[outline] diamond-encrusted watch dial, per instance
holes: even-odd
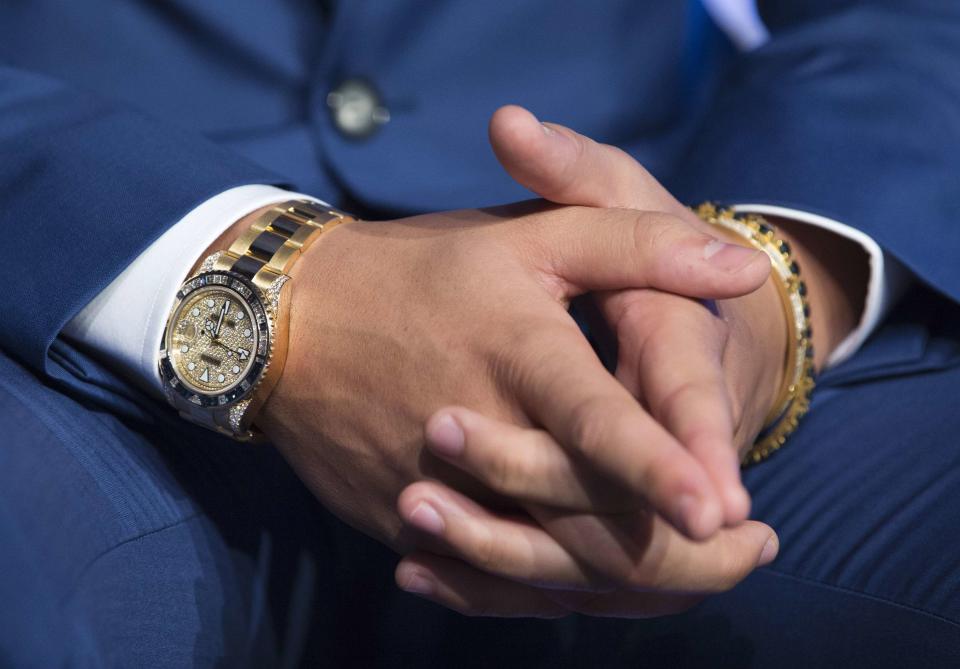
[[[183,299],[169,323],[165,347],[171,364],[181,382],[195,392],[204,395],[219,395],[233,389],[247,376],[255,359],[260,336],[254,311],[244,297],[228,286],[215,284],[201,287],[193,291]]]
[[[268,367],[273,348],[273,318],[278,308],[277,296],[269,291],[262,291],[246,278],[231,271],[211,270],[192,277],[183,284],[177,294],[177,303],[167,323],[159,354],[159,369],[167,396],[175,404],[178,397],[199,408],[232,407],[242,402],[254,392]]]

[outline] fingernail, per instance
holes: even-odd
[[[779,548],[779,542],[775,535],[771,535],[764,546],[759,559],[758,566],[764,566],[771,563],[777,556]]]
[[[763,254],[763,251],[749,247],[724,242],[718,239],[713,239],[704,246],[702,257],[716,267],[726,272],[735,273],[741,270],[752,262],[759,255]]]
[[[410,570],[408,574],[398,579],[400,587],[405,591],[413,594],[424,595],[431,595],[435,590],[435,584],[432,578],[416,570]]]
[[[455,457],[460,455],[465,447],[465,436],[461,427],[450,414],[442,414],[430,423],[427,433],[428,444],[433,451],[448,457]]]
[[[555,134],[555,131],[547,125],[545,123],[541,122],[540,124],[543,131],[545,135],[551,136]]]
[[[420,501],[408,517],[408,522],[416,528],[428,533],[436,535],[441,535],[445,529],[445,525],[443,519],[433,506],[425,501]]]

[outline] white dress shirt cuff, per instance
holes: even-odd
[[[733,208],[740,213],[753,213],[768,216],[775,216],[823,228],[858,243],[868,255],[870,273],[863,311],[858,326],[845,337],[831,353],[826,363],[827,367],[834,366],[850,358],[877,327],[909,285],[910,273],[904,266],[883,251],[876,241],[861,231],[829,218],[795,209],[769,205],[751,204],[740,204]]]
[[[155,241],[63,328],[62,335],[107,360],[154,395],[161,395],[161,382],[158,370],[160,344],[166,320],[180,286],[202,254],[223,232],[241,218],[262,207],[290,199],[319,200],[305,195],[266,185],[247,185],[228,190],[200,204]]]

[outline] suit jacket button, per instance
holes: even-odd
[[[352,139],[362,139],[370,136],[391,119],[389,111],[384,107],[377,91],[366,81],[359,79],[347,79],[327,95],[326,102],[332,116],[334,127],[345,137]]]

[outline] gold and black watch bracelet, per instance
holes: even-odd
[[[259,288],[266,290],[279,276],[284,274],[302,253],[324,232],[354,219],[341,212],[306,201],[289,201],[273,206],[261,215],[226,251],[222,252],[212,269],[232,271],[248,278]]]
[[[802,280],[799,266],[787,241],[779,238],[773,226],[764,217],[754,214],[739,214],[730,209],[720,208],[709,202],[696,207],[695,212],[701,220],[730,232],[745,240],[753,247],[764,252],[770,258],[772,272],[782,303],[787,324],[788,338],[784,363],[784,378],[765,420],[763,429],[742,461],[745,465],[760,462],[782,446],[798,426],[801,418],[808,412],[815,383],[814,377],[812,332],[806,284]]]

